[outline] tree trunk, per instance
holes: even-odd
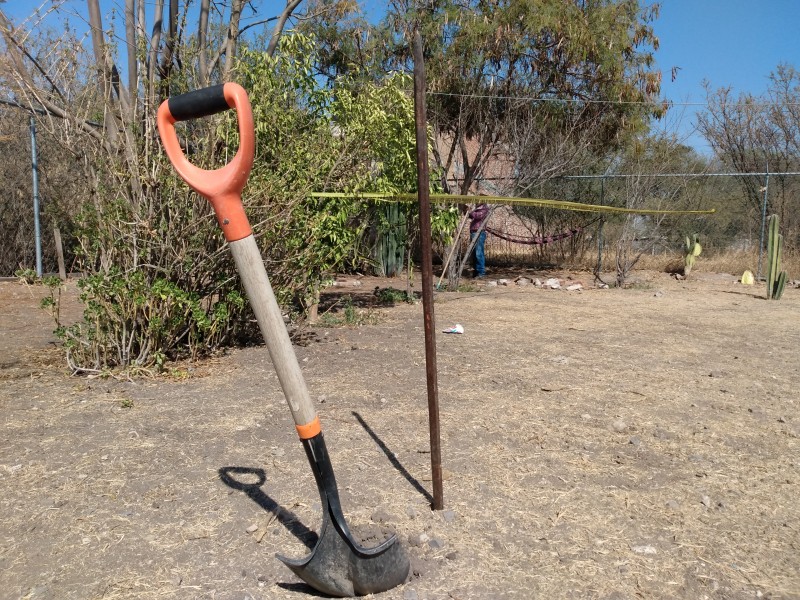
[[[229,81],[230,79],[234,62],[239,32],[239,23],[244,2],[244,0],[232,0],[231,9],[231,13],[226,41],[224,46],[225,62],[223,69],[222,76],[222,81]]]
[[[129,107],[130,114],[128,116],[131,122],[133,121],[138,93],[138,67],[137,54],[136,31],[136,0],[126,0],[125,9],[125,23],[127,55]]]
[[[201,0],[198,35],[199,69],[198,73],[201,87],[208,87],[210,79],[207,52],[207,42],[210,0]]]
[[[114,116],[109,110],[112,98],[112,75],[108,67],[101,13],[98,0],[87,0],[87,5],[91,30],[92,46],[98,71],[98,75],[103,98],[106,103],[106,108],[104,112],[104,125],[107,138],[113,148],[116,144],[117,132]]]
[[[302,0],[287,0],[287,5],[281,14],[274,29],[267,49],[267,53],[269,56],[273,56],[277,48],[278,43],[286,23],[295,9],[301,4]]]

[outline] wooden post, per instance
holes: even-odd
[[[59,276],[62,281],[66,281],[67,278],[66,273],[63,250],[63,246],[59,228],[54,226],[53,230],[55,246],[57,257]]]
[[[433,494],[433,510],[443,510],[443,494],[440,434],[434,314],[433,300],[432,242],[429,180],[427,123],[425,100],[425,75],[422,42],[419,32],[415,31],[413,42],[415,123],[420,235],[422,250],[422,289],[426,359],[426,374],[429,416]]]

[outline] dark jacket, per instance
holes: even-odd
[[[483,222],[488,215],[489,211],[488,205],[484,203],[479,203],[474,210],[470,211],[469,215],[472,220],[470,226],[470,232],[475,233],[479,230]]]

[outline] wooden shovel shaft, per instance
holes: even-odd
[[[228,243],[247,295],[254,312],[282,388],[301,438],[308,439],[320,432],[319,422],[276,299],[267,275],[261,254],[252,234],[242,239]]]

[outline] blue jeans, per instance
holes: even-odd
[[[473,240],[477,234],[478,238],[473,249],[473,264],[476,277],[480,277],[485,276],[485,258],[484,247],[486,235],[486,230],[480,232],[480,234],[472,233],[470,235],[470,239]]]

